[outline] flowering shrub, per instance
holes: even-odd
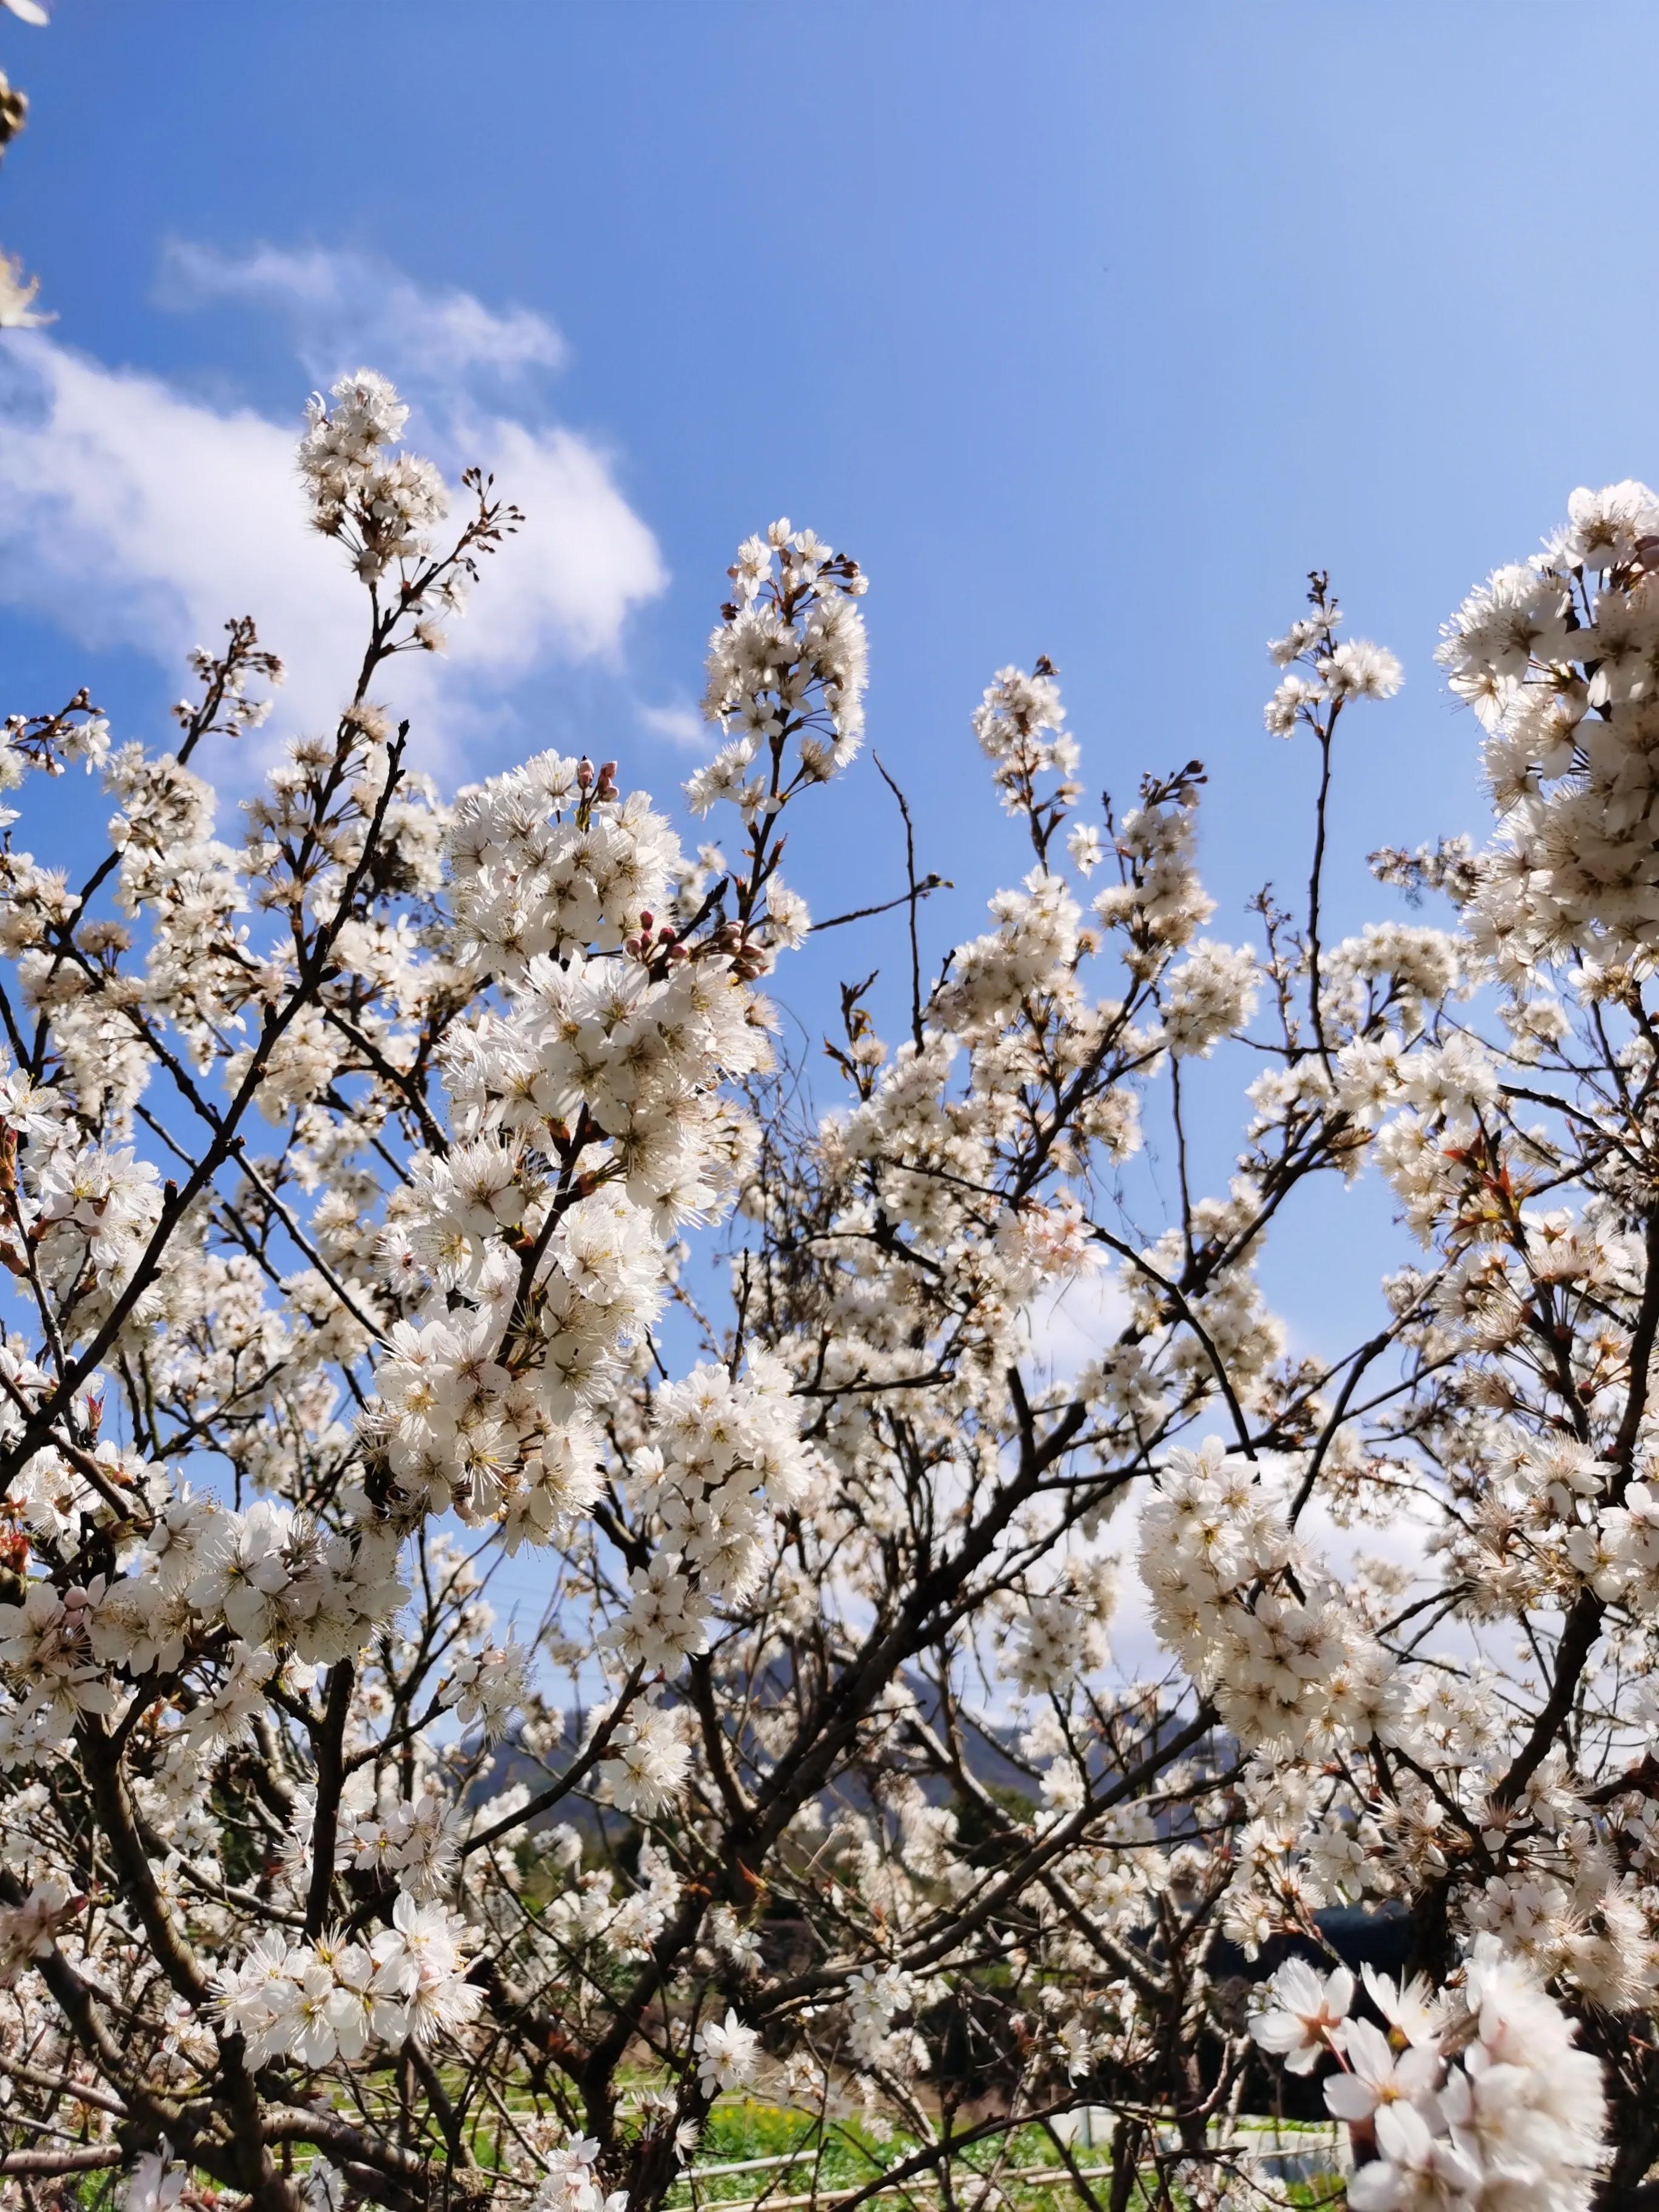
[[[811,926],[780,871],[786,826],[858,757],[866,665],[857,563],[783,522],[741,547],[710,649],[706,709],[721,743],[687,792],[718,838],[694,852],[615,766],[549,754],[443,799],[376,696],[396,655],[436,646],[515,515],[476,475],[447,539],[448,488],[402,447],[403,404],[367,371],[313,404],[300,454],[318,528],[338,542],[366,596],[362,671],[331,732],[289,745],[225,842],[204,768],[258,722],[280,668],[242,619],[198,666],[173,752],[118,744],[87,698],[4,725],[3,785],[82,767],[111,795],[107,850],[79,883],[27,850],[12,809],[0,858],[0,1261],[10,1283],[0,1357],[0,2171],[23,2205],[113,2168],[143,2209],[211,2186],[272,2212],[482,2198],[589,2212],[661,2203],[719,2095],[746,2090],[903,2124],[921,2175],[975,2138],[1093,2104],[1115,2114],[1113,2206],[1254,2201],[1232,2121],[1302,2073],[1352,2137],[1354,2207],[1636,2205],[1659,2144],[1659,1766],[1650,1751],[1659,1525],[1648,1384],[1659,1319],[1659,1044],[1648,994],[1659,925],[1659,498],[1632,484],[1574,496],[1565,532],[1465,604],[1442,655],[1486,727],[1494,840],[1373,856],[1383,882],[1446,899],[1445,927],[1386,920],[1334,942],[1322,908],[1328,794],[1343,726],[1398,688],[1391,655],[1344,636],[1324,579],[1284,640],[1267,728],[1313,748],[1321,776],[1306,907],[1258,901],[1252,943],[1219,942],[1196,868],[1198,763],[1088,811],[1053,668],[1000,672],[972,722],[1028,869],[929,986],[916,952],[908,1036],[890,1051],[854,986],[830,1047],[840,1102],[807,1115],[762,987]],[[1257,1273],[1281,1216],[1318,1252],[1320,1196],[1374,1169],[1392,1188],[1407,1240],[1365,1340],[1335,1360],[1292,1352]],[[1246,1070],[1248,1103],[1231,1178],[1206,1194],[1187,1132],[1193,1090]],[[1401,1930],[1412,1978],[1354,1980],[1330,1954],[1334,1905]],[[489,1583],[508,1553],[545,1593],[543,1619],[504,1629]],[[1143,1129],[1178,1163],[1169,1218],[1144,1223]],[[1097,1319],[1079,1372],[1045,1348],[1054,1301]],[[1115,1615],[1146,1611],[1161,1656],[1134,1673],[1112,1658]],[[1293,1948],[1252,1999],[1237,1960]]]

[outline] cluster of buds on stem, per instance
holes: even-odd
[[[585,827],[591,816],[591,810],[595,804],[617,801],[618,794],[615,779],[617,765],[615,760],[605,761],[596,769],[589,757],[584,754],[578,763],[577,781],[581,795],[578,809],[578,821]]]
[[[624,939],[624,951],[630,957],[641,961],[659,980],[671,966],[682,963],[691,957],[689,949],[681,942],[674,928],[665,926],[657,931],[654,915],[649,909],[641,912],[639,933]]]
[[[709,953],[727,956],[731,958],[732,973],[738,981],[748,982],[769,971],[771,958],[763,947],[748,937],[744,925],[730,919],[722,922],[705,941],[702,949]]]

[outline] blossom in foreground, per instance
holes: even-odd
[[[734,2010],[728,2010],[723,2021],[708,2021],[699,2029],[696,2039],[700,2082],[706,2094],[738,2089],[754,2079],[759,2041],[756,2031],[740,2021]]]
[[[1346,2019],[1353,1997],[1353,1978],[1345,1967],[1323,1976],[1302,1960],[1291,1960],[1278,1969],[1268,1986],[1268,2003],[1251,2019],[1250,2032],[1261,2048],[1282,2058],[1288,2070],[1299,2074],[1311,2073],[1322,2054],[1343,2049],[1346,2039]]]

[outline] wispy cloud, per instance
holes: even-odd
[[[0,338],[0,602],[39,616],[90,647],[129,646],[174,672],[191,647],[215,640],[226,617],[250,611],[290,670],[272,732],[324,726],[336,711],[362,652],[363,597],[337,548],[309,529],[293,456],[300,411],[279,423],[251,409],[218,409],[162,378],[106,365],[40,332]],[[261,248],[239,261],[198,248],[174,247],[168,259],[169,294],[180,302],[240,301],[281,314],[307,382],[367,362],[404,382],[419,402],[410,439],[453,475],[469,461],[493,470],[526,520],[495,558],[442,660],[411,655],[388,676],[390,702],[415,717],[427,763],[442,767],[471,728],[494,721],[512,691],[540,670],[577,661],[617,662],[628,616],[667,582],[655,538],[617,484],[612,457],[586,435],[549,419],[532,381],[562,359],[562,341],[549,322],[523,308],[497,313],[463,291],[430,291],[362,257]],[[502,374],[524,384],[508,406]]]
[[[365,361],[406,379],[418,377],[453,386],[482,373],[514,377],[529,370],[556,371],[564,364],[568,350],[558,330],[541,314],[520,307],[494,311],[465,290],[422,287],[382,259],[360,253],[314,247],[292,251],[264,244],[239,257],[198,243],[173,240],[165,250],[157,289],[163,304],[186,309],[228,301],[271,311],[288,324],[297,357],[313,380],[323,383]]]
[[[696,708],[682,702],[657,706],[641,704],[636,710],[640,723],[652,733],[677,746],[706,754],[713,750],[719,733]]]

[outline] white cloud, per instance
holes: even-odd
[[[131,646],[184,677],[183,655],[194,643],[211,643],[227,617],[252,611],[271,646],[295,659],[298,696],[335,704],[360,628],[356,593],[339,554],[307,526],[290,433],[247,410],[221,415],[146,375],[109,369],[46,337],[12,337],[0,351],[0,597],[43,616],[89,647]]]
[[[1057,1381],[1072,1382],[1091,1360],[1098,1359],[1121,1333],[1131,1316],[1131,1301],[1114,1271],[1103,1267],[1073,1276],[1055,1288],[1042,1291],[1027,1310],[1026,1321],[1032,1355]]]
[[[108,367],[41,333],[9,333],[0,342],[0,602],[40,617],[89,647],[133,647],[184,683],[184,654],[218,638],[226,618],[249,612],[290,671],[270,726],[274,736],[327,726],[352,683],[364,637],[365,601],[339,550],[309,528],[294,459],[300,410],[279,424],[249,409],[222,410],[155,375]],[[610,456],[574,429],[478,403],[473,371],[550,368],[562,356],[556,331],[526,310],[497,315],[463,292],[427,293],[377,264],[317,252],[287,256],[265,247],[242,262],[176,248],[170,268],[191,270],[198,294],[280,304],[295,322],[298,353],[317,364],[337,344],[415,385],[420,401],[409,435],[453,477],[471,460],[491,471],[526,520],[489,562],[466,617],[453,625],[446,656],[408,656],[388,672],[380,696],[416,720],[418,757],[441,769],[468,730],[489,724],[526,678],[562,661],[617,661],[629,613],[667,582],[655,538],[617,484]]]
[[[585,657],[611,654],[619,644],[623,621],[632,605],[662,590],[668,580],[653,536],[617,489],[605,454],[568,428],[534,430],[516,421],[499,417],[470,422],[457,438],[461,450],[495,473],[501,488],[526,514],[518,534],[493,558],[465,622],[453,630],[453,655],[457,665],[489,665],[507,673],[528,668],[537,640],[551,619],[566,650]]]
[[[556,370],[568,353],[562,336],[543,315],[521,307],[494,312],[468,292],[419,286],[385,261],[366,255],[315,247],[293,252],[263,244],[242,257],[226,255],[202,244],[174,240],[165,251],[158,295],[167,306],[194,308],[226,300],[276,312],[289,325],[298,359],[315,381],[325,382],[364,362],[395,376],[430,379],[450,385],[481,371],[512,376],[530,369]]]
[[[677,746],[706,754],[713,750],[718,733],[695,707],[683,703],[658,706],[641,704],[637,708],[638,718],[643,726],[655,735]]]

